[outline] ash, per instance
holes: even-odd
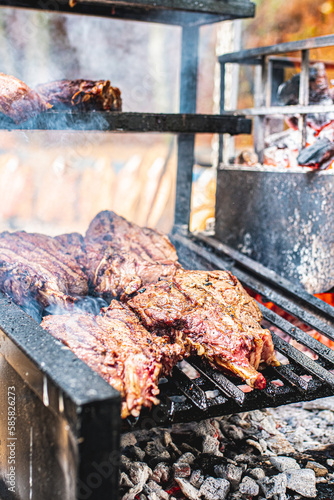
[[[122,500],[175,500],[179,499],[200,500],[262,500],[266,499],[281,500],[315,498],[319,500],[334,500],[334,412],[334,397],[309,402],[289,405],[276,409],[260,410],[190,423],[176,424],[168,428],[156,428],[131,432],[122,435],[121,444],[122,459],[121,463],[120,488]]]

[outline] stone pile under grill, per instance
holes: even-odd
[[[334,443],[334,410],[334,397],[307,403],[290,405],[276,409],[256,411],[222,417],[194,423],[176,424],[168,428],[141,429],[122,435],[121,448],[122,458],[120,480],[121,500],[171,500],[178,499],[201,500],[260,500],[267,499],[280,500],[314,498],[318,500],[334,500]]]

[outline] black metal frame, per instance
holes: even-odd
[[[0,0],[0,6],[39,10],[61,13],[95,16],[138,21],[151,22],[183,26],[199,26],[226,20],[254,17],[255,12],[255,4],[249,0],[207,0],[195,3],[187,0],[78,0],[71,2],[67,0]]]
[[[8,498],[44,500],[52,495],[54,500],[72,499],[76,493],[76,479],[82,491],[91,489],[90,500],[110,499],[110,491],[117,491],[120,425],[120,394],[102,379],[72,353],[44,331],[36,322],[9,299],[0,293],[0,366],[1,382],[0,397],[2,402],[0,408],[1,429],[0,470],[0,495],[4,500]],[[14,439],[16,446],[16,496],[1,490],[5,482],[5,475],[8,465],[4,445]],[[7,431],[8,387],[15,393],[15,405],[16,423],[14,437]],[[101,474],[102,465],[107,474]],[[75,479],[67,476],[75,474]]]
[[[263,160],[263,155],[268,118],[273,117],[281,117],[285,115],[299,115],[299,129],[301,133],[301,146],[305,148],[306,140],[306,119],[308,113],[326,113],[334,111],[334,105],[309,105],[308,99],[310,50],[326,47],[334,46],[334,35],[323,36],[252,49],[248,49],[219,56],[221,79],[221,112],[225,112],[224,107],[225,94],[224,87],[226,64],[232,63],[234,64],[255,66],[257,70],[254,95],[255,107],[232,111],[254,118],[254,147],[261,163]],[[281,58],[281,54],[300,52],[301,81],[299,93],[299,105],[278,106],[273,103],[274,88],[284,81],[284,72],[283,68],[289,66],[289,58]],[[219,151],[219,161],[223,162],[223,149],[221,140]]]
[[[13,498],[43,500],[51,495],[54,500],[68,500],[88,498],[92,500],[117,499],[120,425],[120,395],[6,297],[0,297],[0,372],[3,383],[0,397],[3,404],[0,411],[1,427],[5,433],[7,386],[18,386],[17,417],[20,449],[17,466],[18,489],[15,496],[6,488],[5,477],[0,477],[0,496],[5,500]],[[175,220],[177,227],[188,227],[190,215],[195,133],[250,133],[250,122],[240,117],[205,115],[196,115],[196,100],[199,29],[202,25],[229,19],[254,16],[254,4],[248,0],[209,0],[195,4],[186,0],[150,0],[140,1],[78,0],[72,4],[65,0],[0,0],[0,6],[24,8],[78,14],[178,25],[182,27],[182,38],[180,115],[134,113],[90,113],[90,120],[82,121],[80,113],[47,112],[28,123],[17,126],[5,119],[1,119],[0,128],[4,129],[93,130],[135,132],[167,132],[178,133],[178,169]],[[155,426],[177,418],[178,411],[167,396],[167,383],[160,406],[154,409],[146,419],[142,415],[139,425]],[[6,456],[0,454],[0,462],[5,461]],[[187,391],[186,381],[182,391]]]

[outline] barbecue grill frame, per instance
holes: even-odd
[[[0,297],[0,349],[7,361],[39,399],[45,405],[45,386],[50,389],[49,410],[58,413],[61,409],[72,425],[80,459],[78,478],[85,483],[89,474],[93,473],[92,465],[94,461],[103,460],[113,451],[118,451],[120,430],[120,395],[36,323],[18,307],[5,297]],[[143,413],[140,420],[123,422],[124,426],[148,427],[221,415],[225,413],[245,411],[257,408],[275,406],[333,394],[334,377],[327,368],[334,368],[333,352],[271,311],[261,306],[265,318],[319,354],[319,362],[313,363],[293,347],[274,336],[274,343],[291,361],[291,370],[283,366],[275,369],[266,369],[265,374],[270,383],[265,393],[254,391],[250,395],[244,394],[236,384],[236,380],[206,366],[197,359],[189,360],[201,374],[200,379],[190,380],[179,368],[175,368],[173,377],[161,386],[161,404],[148,414]],[[191,235],[187,232],[190,214],[192,172],[194,161],[194,130],[184,130],[178,137],[178,168],[175,225],[172,238],[177,248],[183,249],[181,262],[187,267],[207,269],[229,269],[244,284],[334,340],[333,321],[333,309],[260,265],[205,234]],[[127,19],[133,19],[157,22],[182,24],[182,57],[180,113],[192,114],[196,112],[196,80],[198,60],[198,27],[202,24],[219,21],[228,17],[203,13],[181,13],[176,16],[168,11],[134,10],[116,5],[115,11],[111,13],[105,2],[99,2],[95,14]],[[117,498],[117,484],[102,479],[101,490],[93,490],[89,499]],[[0,0],[0,5],[46,9],[38,1],[18,0],[7,2]],[[24,359],[23,367],[29,362],[37,376],[37,382],[19,367],[16,355]],[[79,2],[76,6],[76,13],[93,14],[92,6]],[[204,390],[206,385],[220,392],[213,402],[209,402]],[[313,374],[313,382],[308,383],[300,376],[302,371]],[[68,12],[70,8],[65,2],[58,2],[58,12]],[[282,389],[271,382],[278,378],[286,382]],[[98,446],[94,446],[90,438],[92,433],[98,440]],[[239,9],[234,17],[243,17]],[[144,113],[137,118],[144,121]],[[187,398],[185,402],[179,400],[183,397]]]
[[[120,426],[120,395],[46,332],[12,302],[3,297],[0,301],[0,330],[2,341],[0,345],[0,362],[5,355],[5,362],[14,369],[18,381],[25,384],[25,395],[31,395],[45,409],[58,417],[68,419],[76,460],[76,470],[72,471],[77,479],[76,497],[94,500],[117,500]],[[199,27],[204,24],[254,15],[254,4],[248,0],[210,0],[194,7],[194,3],[181,0],[153,0],[111,3],[104,1],[86,3],[78,0],[73,8],[64,0],[58,0],[51,3],[40,0],[0,0],[0,6],[29,8],[59,12],[104,16],[112,18],[174,24],[182,27],[180,95],[180,115],[165,115],[137,113],[91,113],[89,125],[82,126],[79,113],[68,114],[50,112],[37,118],[31,123],[16,127],[5,119],[1,120],[0,128],[11,129],[15,128],[100,130],[103,122],[102,130],[147,131],[178,133],[178,165],[175,219],[179,226],[188,227],[190,217],[192,173],[194,162],[195,132],[213,132],[250,133],[250,121],[237,117],[196,115]],[[159,408],[154,408],[147,420],[141,418],[139,425],[161,425],[173,415],[172,402],[166,415],[163,403]],[[96,463],[113,465],[113,473],[111,478],[99,473],[97,487],[88,483],[89,478],[96,478]],[[22,366],[29,366],[39,382],[29,376],[30,370],[23,372],[15,362],[15,353],[23,359]],[[22,495],[22,500],[32,493],[32,472],[29,472],[29,485]],[[79,490],[82,485],[91,487],[90,494],[83,497]],[[34,491],[34,500],[45,500],[45,492],[40,494]],[[48,448],[49,443],[42,437],[37,447]],[[10,499],[10,493],[1,491],[4,485],[0,480],[0,491],[4,498]],[[30,470],[34,470],[33,451],[30,447]],[[61,499],[72,500],[73,494],[65,491]],[[212,4],[218,11],[210,12]],[[6,421],[3,412],[0,421]],[[165,9],[172,4],[173,10]],[[52,488],[54,496],[57,489]],[[182,6],[187,8],[177,10]]]

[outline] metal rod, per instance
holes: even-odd
[[[322,113],[328,113],[334,111],[334,105],[311,105],[307,106],[295,105],[291,105],[287,106],[270,106],[272,107],[261,106],[250,108],[239,109],[234,111],[225,111],[224,114],[238,115],[245,116],[256,116],[267,115],[278,116],[295,114]]]
[[[189,227],[191,207],[192,179],[194,160],[195,135],[191,134],[180,134],[178,138],[178,148],[177,171],[176,192],[175,213],[174,220],[176,225]],[[180,92],[180,113],[196,113],[197,83],[198,61],[199,28],[195,27],[183,27],[182,32],[181,65]]]
[[[220,114],[223,114],[225,110],[225,76],[226,68],[225,64],[222,63],[218,66],[220,66]],[[218,163],[218,164],[223,162],[224,160],[224,138],[222,134],[220,134],[219,137]]]
[[[332,46],[334,45],[334,35],[329,35],[325,36],[317,37],[292,42],[288,42],[259,48],[249,49],[223,55],[219,57],[219,62],[227,62],[242,63],[252,58],[261,58],[267,55],[284,54],[290,52],[295,52],[306,49],[311,49]]]
[[[90,131],[147,133],[152,132],[181,133],[220,133],[248,133],[251,128],[251,122],[238,116],[224,115],[176,114],[148,113],[116,112],[76,112],[68,111],[61,112],[49,111],[21,124],[17,125],[7,117],[0,117],[0,129],[13,130],[65,130]]]
[[[299,93],[299,104],[302,106],[307,106],[309,102],[309,49],[304,49],[301,54],[302,58],[300,78]],[[305,114],[301,114],[298,120],[298,125],[301,136],[301,148],[304,148],[306,146],[307,132],[307,117]]]

